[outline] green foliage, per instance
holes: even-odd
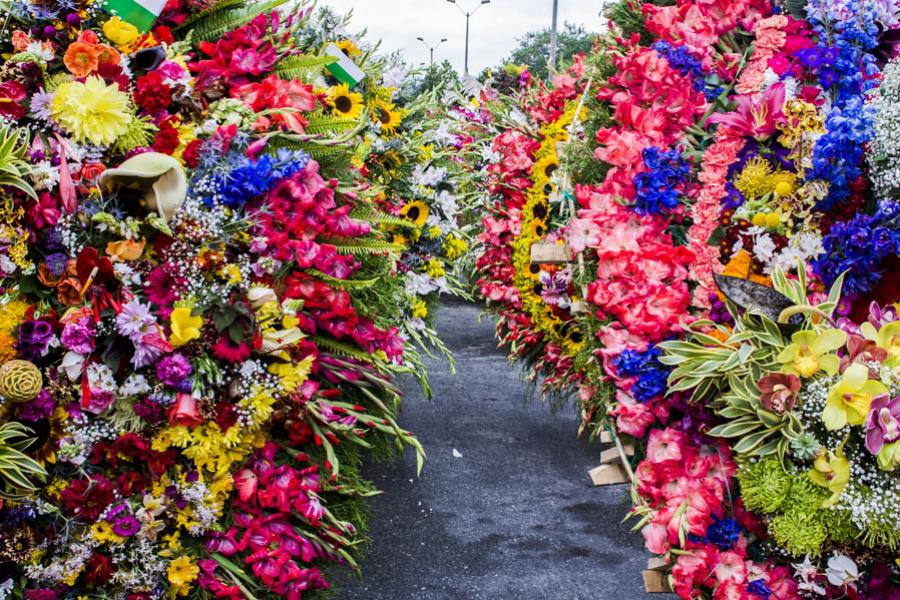
[[[320,73],[323,68],[334,61],[334,58],[326,55],[317,56],[313,55],[289,55],[278,62],[275,67],[275,73],[284,79],[297,79],[305,81],[309,81]]]
[[[13,421],[0,425],[0,498],[15,499],[39,490],[34,484],[36,480],[45,480],[47,473],[35,460],[23,453],[34,440],[32,430],[20,423]]]
[[[825,525],[822,518],[799,511],[792,510],[774,518],[769,525],[769,531],[775,541],[794,556],[799,557],[806,555],[815,557],[819,555],[828,536]]]
[[[766,458],[756,462],[743,465],[739,470],[736,476],[741,487],[741,494],[745,507],[749,510],[766,514],[778,511],[781,507],[791,490],[792,476],[785,470],[780,461],[774,458]]]
[[[442,96],[447,90],[457,89],[460,84],[460,77],[450,62],[446,59],[428,66],[420,76],[412,78],[404,87],[404,96],[414,99],[425,94],[435,93]]]
[[[220,38],[225,34],[243,26],[259,15],[273,10],[288,0],[264,0],[266,1],[252,3],[236,2],[225,7],[214,7],[198,18],[192,25],[193,39],[197,41],[214,41]]]
[[[37,197],[35,192],[24,178],[31,172],[31,167],[25,156],[29,143],[29,138],[26,130],[12,128],[8,125],[0,127],[0,188],[7,186],[21,190],[33,198]]]
[[[519,44],[504,62],[505,64],[526,65],[534,77],[544,80],[550,79],[550,71],[549,67],[551,32],[549,28],[527,33],[517,40]],[[571,57],[579,53],[587,53],[591,50],[595,34],[587,31],[583,26],[565,23],[563,28],[558,33],[557,45],[558,49],[557,54],[560,60],[559,70],[563,70],[567,63],[571,63]]]

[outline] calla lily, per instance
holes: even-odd
[[[860,330],[864,337],[875,342],[877,346],[887,352],[887,358],[884,363],[891,367],[900,366],[900,321],[896,321],[883,325],[880,329],[876,330],[872,324],[867,322],[860,326]]]
[[[830,329],[819,334],[811,330],[800,331],[793,334],[792,343],[783,350],[776,359],[783,364],[783,370],[788,373],[797,374],[805,378],[811,377],[821,370],[830,375],[837,374],[840,360],[834,352],[845,344],[847,336],[844,332],[836,329]]]
[[[752,137],[760,141],[767,139],[776,132],[778,122],[783,116],[783,110],[786,94],[784,83],[779,82],[771,86],[755,101],[748,95],[741,94],[735,99],[736,111],[731,113],[715,114],[708,119],[708,123],[718,123],[725,126],[746,137]]]
[[[192,316],[190,308],[179,307],[173,310],[171,316],[171,334],[169,340],[170,344],[174,347],[183,346],[191,341],[200,337],[200,329],[203,324],[203,319],[199,316]]]
[[[822,508],[828,508],[837,502],[850,479],[850,464],[843,453],[843,443],[836,452],[822,450],[816,459],[813,468],[808,472],[808,476],[817,485],[827,489],[833,494],[822,504]]]
[[[177,159],[165,154],[153,152],[146,152],[132,157],[116,168],[104,171],[99,178],[99,183],[102,189],[114,189],[122,186],[138,188],[144,192],[144,204],[148,209],[156,211],[161,218],[167,222],[171,219],[184,202],[187,195],[187,179],[183,168]]]
[[[840,429],[847,425],[861,425],[866,421],[873,399],[878,396],[888,393],[888,389],[878,381],[869,379],[869,369],[864,365],[856,363],[851,365],[846,369],[840,382],[833,386],[829,392],[822,418],[827,429],[832,430]]]

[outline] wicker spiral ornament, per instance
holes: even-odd
[[[22,403],[31,401],[38,395],[43,386],[42,374],[36,365],[28,361],[22,360],[12,360],[0,366],[0,396],[13,403]]]

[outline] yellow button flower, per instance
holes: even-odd
[[[792,343],[783,350],[777,358],[778,362],[782,363],[784,372],[796,374],[806,378],[810,377],[821,370],[830,375],[836,375],[840,361],[834,351],[846,344],[847,335],[838,329],[830,329],[818,334],[814,331],[808,330],[794,333],[792,337]]]
[[[188,343],[200,337],[200,329],[203,324],[203,319],[199,316],[192,316],[191,309],[182,307],[174,309],[171,316],[171,333],[169,340],[171,345],[177,347]]]
[[[887,387],[877,381],[870,380],[868,367],[858,363],[854,363],[845,370],[842,379],[829,392],[822,418],[827,429],[832,430],[840,429],[847,425],[861,425],[865,423],[873,398],[880,395],[889,393]]]

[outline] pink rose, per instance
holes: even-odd
[[[169,421],[171,426],[183,426],[191,428],[195,427],[201,424],[204,420],[200,413],[197,398],[190,394],[180,392],[177,396],[176,401],[170,409],[169,414]]]

